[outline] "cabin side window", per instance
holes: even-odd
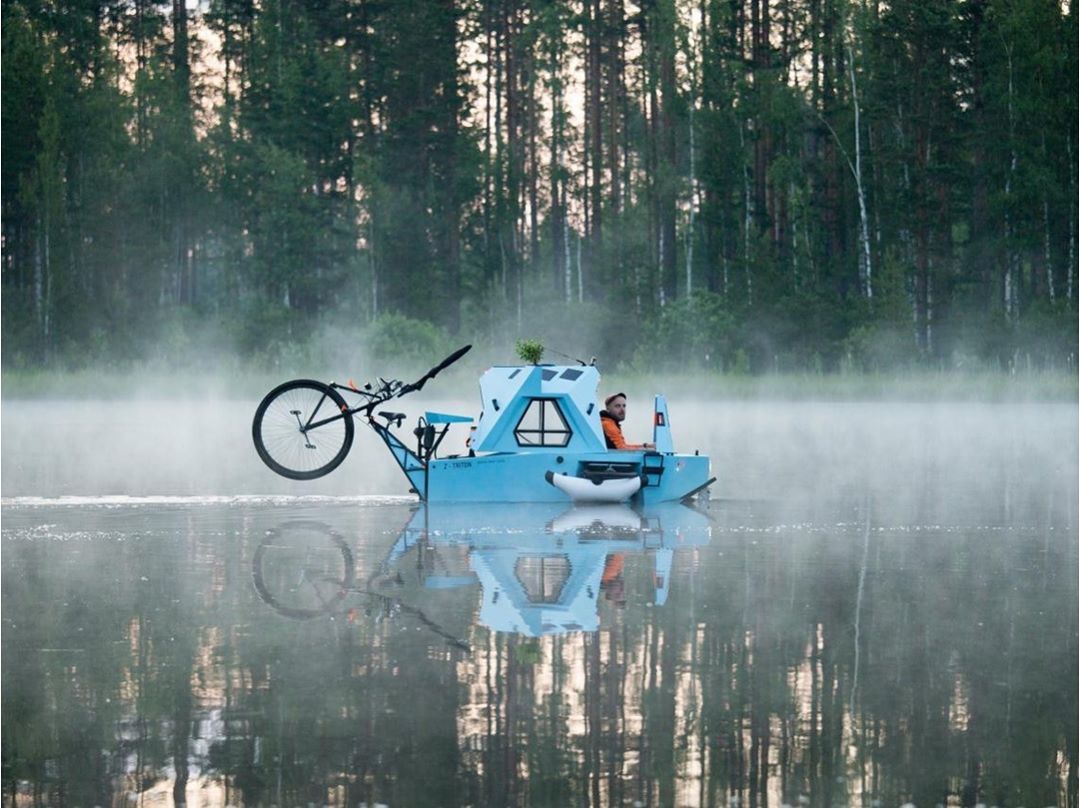
[[[553,399],[534,398],[530,402],[513,432],[519,446],[564,447],[569,443],[572,433],[557,401]]]

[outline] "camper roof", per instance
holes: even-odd
[[[560,451],[580,452],[604,450],[606,446],[600,421],[597,394],[600,376],[596,368],[592,366],[527,365],[491,367],[480,379],[482,410],[473,447],[481,452]]]

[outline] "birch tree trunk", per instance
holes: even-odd
[[[51,251],[50,230],[49,221],[45,220],[41,239],[42,243],[43,263],[45,273],[42,332],[44,337],[45,346],[47,352],[51,339],[51,314],[53,294],[53,276],[51,264]]]
[[[564,210],[562,218],[563,232],[563,250],[565,297],[565,301],[569,304],[572,300],[572,272],[570,250],[570,240],[568,220]]]
[[[588,40],[588,133],[589,169],[591,173],[589,185],[589,204],[591,220],[590,258],[599,258],[603,238],[602,227],[602,189],[603,167],[602,136],[602,98],[601,45],[603,21],[603,13],[600,0],[587,0],[590,11],[590,22]]]
[[[379,315],[379,291],[377,262],[375,250],[375,233],[376,231],[374,215],[370,215],[369,228],[368,260],[371,277],[371,316],[373,320]]]
[[[563,41],[561,32],[557,35],[550,35],[549,69],[552,75],[551,140],[550,182],[551,190],[552,257],[556,290],[562,281],[565,303],[571,300],[571,270],[569,264],[569,256],[566,191],[562,168],[563,121],[565,114],[563,107],[563,90],[559,56]]]
[[[689,107],[689,152],[690,174],[689,180],[690,194],[689,213],[686,240],[686,257],[685,261],[686,283],[686,297],[691,298],[693,290],[693,262],[695,219],[697,203],[696,172],[695,155],[695,130],[694,111],[696,104],[696,90],[692,81],[691,92],[691,99]]]
[[[1016,287],[1018,270],[1013,243],[1011,212],[1012,198],[1012,183],[1017,165],[1017,155],[1015,149],[1014,90],[1012,54],[1012,46],[1006,45],[1008,72],[1007,108],[1008,112],[1010,160],[1005,186],[1005,226],[1004,230],[1005,248],[1005,270],[1003,296],[1004,307],[1007,320],[1014,321],[1017,312]]]
[[[1048,201],[1044,195],[1043,204],[1044,250],[1043,250],[1045,281],[1047,285],[1047,292],[1050,302],[1054,301],[1056,294],[1053,275],[1052,264],[1049,207]]]
[[[1073,156],[1072,136],[1070,132],[1066,138],[1069,170],[1068,221],[1068,239],[1066,285],[1066,298],[1071,301],[1073,297],[1075,267],[1076,259],[1076,230],[1077,224],[1076,219],[1077,205],[1076,165]]]
[[[578,278],[578,302],[582,304],[584,297],[584,272],[582,264],[582,239],[580,236],[577,240],[577,256]]]
[[[752,275],[750,261],[750,248],[752,228],[753,204],[751,189],[749,162],[746,158],[746,149],[744,133],[746,127],[750,125],[750,121],[744,121],[740,127],[740,144],[744,159],[743,174],[744,216],[743,236],[744,260],[744,269],[745,273],[748,305],[752,305],[753,299]]]
[[[860,258],[863,292],[868,299],[872,299],[872,267],[868,219],[865,193],[862,178],[860,109],[855,72],[853,50],[849,44],[847,49],[854,118],[855,160],[853,169],[860,212],[860,239],[862,250]]]
[[[37,219],[38,229],[38,237],[33,241],[34,293],[35,319],[43,337],[48,335],[44,290],[45,286],[45,268],[44,260],[45,246],[41,235],[45,232],[43,224],[43,215],[39,212]]]

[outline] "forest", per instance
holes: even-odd
[[[1039,367],[1075,371],[1077,346],[1077,21],[1075,0],[175,0],[5,0],[2,6],[2,357],[5,369],[128,366],[150,361],[206,365],[225,354],[258,365],[309,354],[325,341],[346,341],[379,356],[437,355],[442,347],[469,341],[508,345],[521,336],[623,367],[746,372]]]

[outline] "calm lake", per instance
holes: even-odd
[[[1076,806],[1078,764],[1078,430],[1075,404],[683,402],[669,395],[676,447],[710,454],[718,481],[706,506],[572,508],[568,506],[418,507],[385,451],[363,431],[344,465],[324,480],[306,484],[277,478],[260,464],[250,443],[251,401],[4,401],[2,432],[2,646],[4,799],[10,805],[553,805]],[[632,398],[627,436],[646,439],[652,402]],[[424,402],[435,409],[472,413],[471,402]]]

